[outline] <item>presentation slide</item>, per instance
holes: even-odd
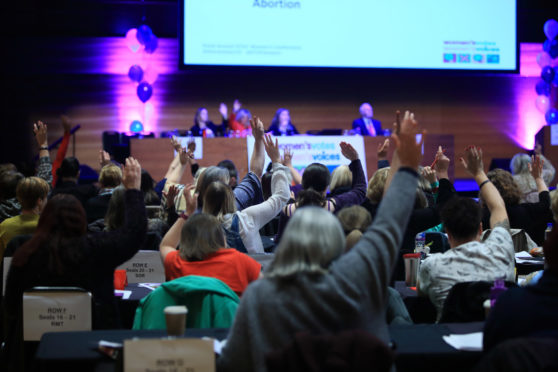
[[[516,70],[516,0],[476,0],[460,1],[436,0],[183,0],[183,54],[181,58],[183,65],[278,66],[309,67],[442,69],[500,70]]]

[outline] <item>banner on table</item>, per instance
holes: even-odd
[[[292,164],[301,174],[310,163],[320,163],[326,166],[331,172],[337,167],[341,165],[347,165],[351,162],[341,154],[340,142],[346,142],[352,145],[358,153],[363,167],[366,179],[368,179],[366,172],[366,154],[364,144],[364,140],[362,136],[319,136],[299,135],[301,136],[285,136],[277,137],[281,154],[282,155],[285,148],[290,148],[293,153]],[[254,146],[254,137],[247,137],[248,157],[249,164]],[[268,165],[270,160],[266,154],[266,158],[264,170]]]
[[[180,143],[183,148],[187,147],[189,141],[195,141],[196,147],[194,153],[194,158],[197,159],[202,159],[203,155],[203,139],[204,138],[200,137],[177,136],[174,138]],[[174,151],[174,156],[176,156],[178,152]]]

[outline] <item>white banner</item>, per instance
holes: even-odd
[[[180,143],[182,147],[187,148],[188,143],[190,140],[194,140],[196,145],[196,147],[194,153],[194,158],[197,159],[202,159],[203,157],[203,138],[201,137],[176,136],[175,139]],[[174,158],[177,154],[177,152],[173,151]]]
[[[277,137],[281,154],[283,156],[283,150],[288,147],[293,151],[292,165],[302,174],[305,167],[313,163],[320,163],[326,166],[331,172],[337,167],[341,165],[347,165],[351,162],[341,154],[340,142],[346,142],[352,145],[357,151],[364,170],[365,179],[368,179],[366,172],[366,155],[363,137],[358,135],[352,136],[322,136],[301,135],[297,136],[285,136]],[[248,164],[253,151],[254,143],[254,139],[251,135],[247,137],[248,157]],[[266,154],[265,169],[270,161]]]

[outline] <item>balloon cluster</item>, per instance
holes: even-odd
[[[139,64],[135,64],[130,67],[128,71],[128,76],[130,80],[138,84],[136,88],[136,93],[141,102],[146,103],[151,97],[153,93],[153,88],[152,86],[158,77],[158,73],[152,64],[149,63],[150,56],[154,53],[158,46],[158,39],[153,33],[151,29],[148,25],[142,25],[139,27],[130,29],[126,34],[126,43],[129,49],[134,53],[141,52],[143,55],[141,59],[143,63]],[[131,132],[139,132],[143,131],[143,125],[140,121],[135,120],[130,127]]]
[[[552,91],[557,89],[558,85],[558,21],[551,19],[544,24],[544,32],[547,38],[543,45],[543,51],[538,54],[536,58],[538,64],[541,68],[541,80],[538,81],[535,88],[538,95],[535,103],[538,110],[545,114],[545,119],[548,124],[554,124],[558,123],[558,111],[551,103]]]

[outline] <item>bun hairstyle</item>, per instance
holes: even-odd
[[[326,201],[324,195],[323,195],[330,183],[331,176],[327,167],[319,163],[311,163],[304,171],[302,178],[302,183],[303,189],[298,194],[298,207],[310,205],[323,207]]]
[[[350,250],[357,242],[372,222],[372,218],[369,212],[361,206],[357,205],[352,206],[341,209],[337,215],[346,236],[346,251]]]

